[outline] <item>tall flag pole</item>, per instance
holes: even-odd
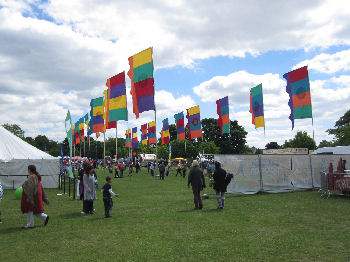
[[[130,68],[127,74],[131,80],[131,92],[133,103],[133,111],[136,117],[139,118],[139,114],[146,111],[154,110],[155,118],[155,122],[157,122],[156,117],[156,109],[154,101],[155,90],[154,89],[154,84],[153,71],[154,71],[152,55],[153,51],[152,47],[144,50],[133,56],[129,57],[129,62]],[[156,174],[158,167],[158,153],[157,142],[156,145]]]
[[[230,133],[230,126],[229,111],[229,107],[228,96],[225,97],[216,101],[217,107],[218,120],[218,124],[220,127],[220,133],[221,135]]]
[[[128,58],[129,62],[130,68],[127,74],[131,80],[131,92],[133,103],[133,111],[137,118],[139,118],[139,113],[151,110],[155,110],[154,95],[154,81],[153,74],[154,66],[153,68],[152,48],[150,47]]]
[[[170,141],[170,136],[169,129],[168,118],[167,118],[162,121],[163,122],[163,126],[161,134],[161,145],[168,144]]]
[[[294,120],[299,119],[312,118],[312,126],[313,124],[313,120],[311,99],[310,86],[307,66],[305,66],[289,72],[283,75],[287,82],[286,91],[289,95],[289,100],[288,104],[290,108],[291,112],[289,118],[292,123],[292,131],[294,128]]]
[[[72,157],[72,124],[71,117],[69,109],[68,111],[65,120],[65,128],[68,142],[69,146],[70,157],[69,164],[69,177],[71,178],[75,177],[73,176],[72,167],[72,161],[71,163]]]
[[[252,122],[255,126],[255,128],[264,127],[264,135],[265,133],[265,125],[264,114],[263,97],[263,93],[262,84],[260,84],[250,89],[250,109],[249,111],[252,115]]]
[[[118,121],[123,120],[128,121],[127,101],[126,94],[125,72],[124,71],[108,79],[107,80],[106,85],[108,88],[108,122],[114,121]],[[117,148],[118,144],[117,139],[117,128],[118,126],[116,122],[116,161],[118,157]]]
[[[177,139],[180,141],[184,141],[185,139],[185,133],[184,120],[184,116],[183,112],[181,112],[179,113],[174,115],[175,120],[177,128]]]
[[[200,110],[199,106],[195,106],[188,109],[187,110],[187,114],[186,118],[188,119],[188,123],[187,126],[189,130],[189,140],[193,140],[193,139],[202,137],[202,132],[200,116]]]

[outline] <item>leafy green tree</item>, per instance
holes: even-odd
[[[334,145],[343,146],[350,145],[350,110],[348,110],[335,124],[335,128],[333,129],[329,129],[326,131],[330,134],[335,136],[335,138]]]
[[[282,147],[276,142],[269,142],[269,143],[265,145],[265,149],[278,149]]]
[[[217,147],[213,141],[208,141],[210,142],[205,142],[199,143],[198,148],[199,153],[210,154],[218,154],[220,152],[220,148],[218,146]]]
[[[247,133],[243,127],[239,125],[236,120],[230,122],[230,133],[228,134],[221,135],[219,127],[216,119],[212,118],[206,118],[201,121],[202,125],[203,135],[203,141],[208,142],[213,141],[220,149],[220,153],[225,154],[235,154],[244,153],[245,150],[246,138]],[[201,141],[201,139],[198,140]]]
[[[318,148],[329,147],[335,146],[334,145],[334,143],[329,141],[323,140],[319,143]]]
[[[20,126],[16,124],[3,124],[2,126],[9,131],[19,137],[23,139],[24,137],[24,132]]]
[[[307,148],[310,150],[314,150],[316,146],[315,141],[305,132],[299,131],[294,138],[284,142],[283,148]]]

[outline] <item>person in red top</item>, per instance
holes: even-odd
[[[118,162],[116,162],[115,165],[115,177],[113,178],[119,178],[118,169]]]
[[[49,216],[44,213],[44,208],[43,201],[49,205],[49,202],[44,191],[42,187],[41,181],[41,177],[37,171],[35,165],[28,165],[28,172],[29,176],[22,186],[23,189],[21,203],[21,209],[22,213],[27,213],[27,225],[21,228],[25,229],[34,228],[34,214],[39,218],[45,221],[44,224],[46,226],[49,220]]]

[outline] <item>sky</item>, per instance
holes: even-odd
[[[34,0],[0,0],[0,108],[1,114],[0,123],[19,124],[25,131],[25,136],[45,135],[53,140],[62,141],[65,136],[64,119],[69,108],[74,122],[90,111],[90,99],[102,96],[106,80],[112,76],[129,69],[128,58],[146,48],[153,47],[155,90],[155,102],[157,110],[157,130],[161,130],[161,121],[168,116],[170,124],[174,123],[174,114],[199,104],[202,118],[212,117],[217,119],[216,100],[229,95],[230,119],[238,121],[248,133],[246,140],[249,146],[263,148],[268,142],[275,141],[281,144],[295,136],[298,131],[306,131],[311,137],[314,132],[316,142],[333,139],[326,131],[349,109],[350,87],[350,6],[346,0],[275,1],[261,0],[184,1],[158,0],[143,1],[71,0],[38,1]],[[308,65],[313,109],[313,127],[311,119],[296,120],[294,131],[288,118],[290,112],[283,73]],[[249,110],[249,90],[262,82],[264,97],[265,131],[252,125]],[[137,120],[132,112],[130,81],[127,76],[127,92],[129,121],[118,122],[118,137],[125,137],[125,130],[152,121],[155,112],[143,112]],[[115,130],[107,130],[106,137],[115,137]]]

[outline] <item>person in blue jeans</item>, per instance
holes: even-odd
[[[112,179],[112,178],[108,176],[106,178],[106,184],[102,187],[103,199],[105,210],[105,218],[107,218],[111,217],[111,212],[113,205],[112,195],[113,196],[118,197],[119,195],[114,193],[112,190],[112,185],[111,187]]]

